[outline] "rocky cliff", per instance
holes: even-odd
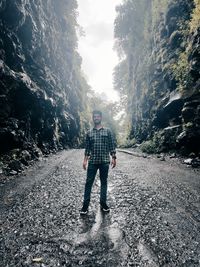
[[[149,1],[144,0],[140,1],[135,0],[133,1],[125,1],[124,4],[118,7],[118,16],[115,22],[115,31],[116,43],[118,50],[123,52],[122,60],[115,70],[115,86],[122,94],[127,96],[128,112],[131,113],[130,119],[131,125],[129,134],[131,138],[136,138],[137,141],[142,142],[149,139],[150,150],[159,152],[160,151],[174,149],[186,153],[194,152],[198,153],[200,149],[200,43],[200,1],[171,0],[159,1],[155,0]],[[125,68],[128,73],[125,78],[124,71]],[[119,77],[124,81],[122,85],[119,81]]]
[[[20,169],[21,163],[26,164],[29,160],[37,157],[42,153],[48,153],[59,148],[78,145],[80,137],[80,113],[83,109],[84,105],[84,97],[86,93],[81,83],[82,78],[80,69],[81,63],[81,59],[77,52],[77,37],[76,32],[77,28],[76,15],[77,4],[75,0],[61,0],[57,1],[51,0],[19,0],[15,1],[5,0],[0,1],[0,14],[1,18],[0,25],[0,152],[1,156],[6,154],[11,161],[12,169]],[[20,162],[17,160],[21,158]]]

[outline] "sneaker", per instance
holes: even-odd
[[[111,211],[110,210],[110,208],[106,205],[108,204],[101,203],[101,207],[102,211],[107,212]]]
[[[87,214],[88,210],[88,207],[84,205],[83,204],[82,210],[81,208],[80,214],[83,215]]]

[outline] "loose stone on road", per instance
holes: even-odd
[[[93,188],[89,213],[84,216],[80,216],[79,212],[82,205],[83,195],[86,173],[82,168],[83,150],[67,150],[50,157],[45,161],[40,163],[33,167],[24,175],[17,177],[15,182],[11,181],[1,186],[1,255],[3,267],[22,266],[85,266],[89,267],[146,266],[154,267],[159,266],[200,266],[200,195],[199,170],[189,169],[172,159],[164,162],[157,159],[136,157],[118,152],[118,166],[109,172],[109,183],[108,202],[111,207],[111,212],[107,214],[101,212],[99,205],[99,194],[100,184],[98,175]]]

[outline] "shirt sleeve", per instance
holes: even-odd
[[[85,154],[84,152],[85,156],[90,156],[90,146],[89,133],[86,134],[85,145]]]
[[[112,133],[109,129],[108,131],[109,145],[109,151],[111,156],[117,155],[116,154],[116,143]]]

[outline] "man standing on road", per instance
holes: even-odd
[[[99,169],[101,186],[100,193],[100,201],[101,209],[105,212],[111,211],[107,205],[107,183],[108,173],[110,161],[110,155],[112,158],[111,164],[113,169],[116,165],[116,157],[115,142],[112,134],[110,130],[103,127],[101,123],[102,121],[102,112],[97,110],[93,111],[93,112],[93,118],[94,128],[89,131],[86,136],[86,140],[85,155],[83,163],[83,169],[86,170],[87,168],[87,175],[85,187],[84,198],[83,206],[79,214],[87,214],[90,201],[90,197],[93,183],[98,169]]]

